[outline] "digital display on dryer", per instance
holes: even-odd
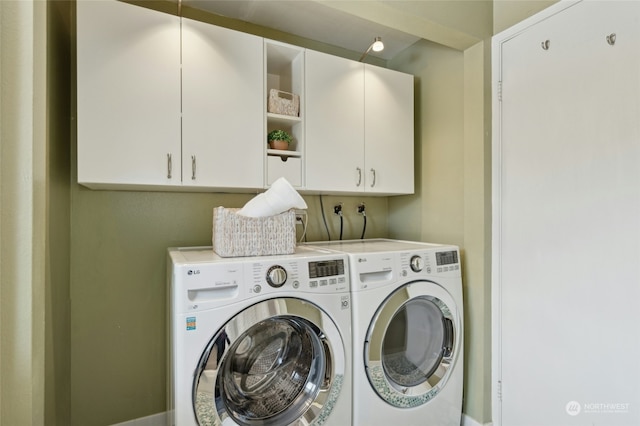
[[[438,266],[445,265],[454,264],[458,263],[458,256],[457,251],[448,251],[446,252],[436,252],[436,263]]]
[[[344,263],[342,259],[337,260],[333,260],[312,262],[309,263],[309,278],[319,278],[345,274],[344,273]]]

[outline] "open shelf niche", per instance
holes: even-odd
[[[266,153],[265,176],[267,185],[271,185],[278,177],[284,177],[295,187],[301,188],[305,185],[303,181],[304,131],[304,48],[265,39],[266,82],[265,87],[266,91],[264,99],[267,104],[265,125],[266,129],[265,135],[274,130],[280,129],[289,133],[293,139],[288,150],[275,150],[267,147]],[[269,99],[272,89],[279,91],[277,96],[284,105],[284,109],[270,108]],[[288,108],[293,104],[292,95],[297,96],[299,100],[299,107],[297,111]]]

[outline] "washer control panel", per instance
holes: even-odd
[[[283,257],[272,262],[264,260],[246,265],[245,277],[250,278],[248,283],[249,292],[254,294],[285,290],[319,293],[331,293],[349,291],[348,266],[347,256],[331,254],[320,258],[305,259]]]

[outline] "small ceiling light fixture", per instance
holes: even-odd
[[[359,60],[361,62],[368,54],[372,49],[375,52],[379,52],[383,50],[384,48],[384,44],[382,41],[381,37],[375,37],[374,41],[372,43],[363,54]]]

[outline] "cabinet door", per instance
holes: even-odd
[[[387,69],[365,64],[365,191],[384,194],[409,194],[414,192],[414,97],[413,76]]]
[[[305,77],[306,91],[306,188],[310,190],[362,192],[364,186],[364,67],[361,63],[321,53],[307,50],[306,55]]]
[[[182,101],[183,123],[182,135],[183,149],[183,186],[248,189],[264,187],[264,158],[266,146],[266,138],[264,134],[264,114],[266,101],[263,97],[264,64],[263,55],[263,40],[259,37],[183,18],[182,25]]]
[[[180,185],[180,38],[179,19],[174,16],[117,1],[77,1],[77,129],[78,151],[78,182],[91,187],[109,187],[123,185]]]

